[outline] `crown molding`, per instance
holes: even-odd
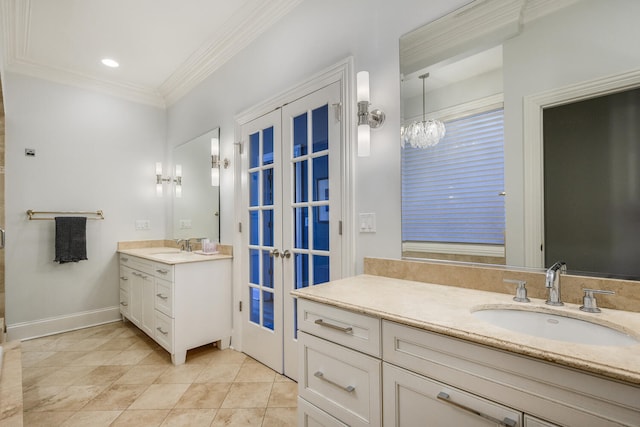
[[[117,80],[100,79],[69,69],[54,67],[28,59],[28,51],[30,36],[30,19],[32,0],[0,0],[2,48],[1,65],[5,71],[25,75],[107,94],[138,103],[164,108],[176,102],[234,56],[256,39],[269,28],[303,1],[301,0],[271,0],[267,2],[249,2],[231,19],[225,22],[221,29],[224,38],[209,41],[195,52],[158,88],[148,87]]]
[[[221,33],[227,35],[222,39],[218,39],[204,45],[193,54],[160,86],[159,91],[166,100],[167,105],[171,105],[177,101],[252,42],[268,29],[302,2],[302,0],[271,0],[267,2],[262,2],[258,8],[246,6],[238,15],[238,19],[229,20],[223,25]]]

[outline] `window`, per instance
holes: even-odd
[[[466,116],[445,122],[446,134],[439,144],[428,149],[404,148],[402,155],[402,234],[403,244],[419,242],[440,244],[477,245],[498,245],[503,254],[504,248],[505,210],[503,193],[504,189],[504,109],[495,107],[491,110]],[[428,252],[439,252],[431,244]]]

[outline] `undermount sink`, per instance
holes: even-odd
[[[543,338],[560,341],[591,345],[608,346],[628,346],[640,343],[637,339],[613,328],[584,320],[546,312],[501,308],[481,308],[471,312],[475,318],[503,328],[516,332]]]
[[[169,261],[183,261],[191,259],[196,255],[191,252],[163,252],[159,253],[154,253],[152,257],[158,258],[162,260]]]

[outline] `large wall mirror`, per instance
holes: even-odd
[[[640,14],[640,2],[633,0],[477,0],[400,38],[400,57],[403,129],[416,121],[435,119],[444,121],[446,132],[440,143],[428,148],[415,148],[402,138],[403,257],[448,259],[543,269],[561,258],[574,273],[640,280],[640,269],[635,248],[640,238],[640,102],[636,89],[640,86],[640,55],[636,55],[640,29],[635,20]],[[590,105],[565,110],[582,111],[580,116],[551,115],[553,109],[583,103]],[[555,141],[573,141],[573,148],[561,147]],[[585,223],[580,232],[572,227],[578,222]],[[586,124],[601,124],[596,130],[586,128]],[[554,116],[554,127],[544,122]],[[554,155],[561,157],[560,161],[548,161]],[[583,201],[572,201],[579,192]],[[550,193],[562,184],[561,192]],[[557,128],[560,135],[549,135]],[[596,106],[588,104],[600,98]],[[568,212],[562,220],[557,215]],[[570,202],[560,207],[561,200]],[[615,228],[624,219],[625,225]],[[554,167],[553,173],[544,169]]]
[[[207,238],[214,242],[219,242],[220,230],[219,165],[213,164],[211,157],[219,152],[219,141],[220,129],[216,128],[185,143],[173,149],[173,164],[180,169],[182,174],[180,189],[175,192],[173,200],[173,239],[200,238]]]

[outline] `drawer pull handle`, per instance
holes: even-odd
[[[128,277],[124,276],[121,276],[120,279],[124,281],[128,281]]]
[[[441,392],[437,394],[437,399],[443,402],[470,413],[483,418],[497,424],[498,425],[508,427],[513,427],[517,426],[517,422],[507,417],[504,418],[504,420],[500,420],[476,410],[455,402],[451,401],[449,394]]]
[[[120,260],[124,262],[128,262],[129,259],[125,257],[121,257]]]
[[[163,269],[158,269],[155,271],[161,274],[165,274],[169,273],[169,270]]]
[[[156,329],[161,333],[164,335],[168,335],[168,332],[163,331],[161,327],[157,327]]]
[[[314,323],[320,326],[322,326],[337,330],[346,333],[352,333],[354,328],[350,327],[342,327],[323,321],[323,319],[316,319]]]
[[[126,306],[124,307],[128,306],[128,303],[124,302],[119,303],[123,306]]]
[[[355,391],[355,387],[350,385],[345,387],[337,383],[326,378],[322,372],[321,371],[317,371],[314,375],[316,377],[334,386],[344,390],[350,393],[354,392]]]
[[[168,296],[164,296],[163,294],[159,293],[157,294],[156,295],[156,296],[164,300],[167,300],[168,298]]]

